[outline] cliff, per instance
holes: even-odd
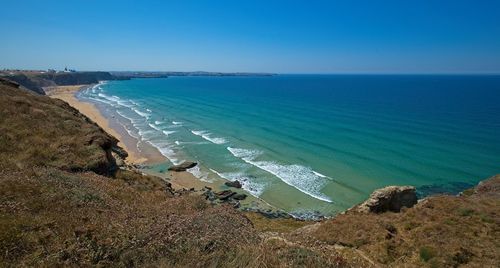
[[[56,86],[73,85],[92,84],[97,83],[100,81],[108,80],[127,79],[122,77],[116,77],[107,72],[60,72],[56,73],[40,72],[28,72],[18,71],[20,72],[9,73],[5,73],[0,77],[16,82],[22,86],[39,94],[44,95],[43,87]]]
[[[465,192],[460,196],[434,196],[414,204],[414,189],[406,187],[389,187],[373,194],[368,201],[360,205],[370,209],[353,209],[332,219],[315,222],[298,221],[291,218],[270,219],[258,213],[243,213],[225,205],[211,205],[198,191],[176,191],[161,179],[132,172],[116,165],[115,156],[127,157],[116,145],[116,139],[103,131],[100,127],[64,102],[20,89],[17,83],[0,80],[0,253],[0,263],[4,266],[40,266],[44,267],[77,266],[133,267],[137,266],[232,267],[455,267],[463,265],[474,267],[498,267],[500,252],[500,176],[496,176]]]

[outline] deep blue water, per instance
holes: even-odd
[[[245,181],[245,189],[278,207],[297,213],[314,210],[324,213],[333,213],[347,208],[364,199],[376,188],[395,184],[416,185],[423,194],[443,191],[456,192],[500,171],[500,76],[380,75],[280,75],[268,77],[170,77],[166,79],[136,79],[129,81],[111,81],[80,93],[79,97],[106,105],[119,113],[130,134],[155,146],[174,163],[189,159],[200,161],[201,169],[192,171],[201,179],[208,180],[218,176]]]

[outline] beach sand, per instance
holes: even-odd
[[[118,145],[123,148],[127,151],[129,155],[126,161],[131,164],[137,164],[144,163],[147,159],[138,154],[137,151],[132,148],[124,143],[122,135],[110,127],[110,123],[100,112],[93,104],[79,101],[75,96],[75,93],[82,88],[83,88],[89,85],[77,85],[73,86],[64,86],[50,87],[44,88],[46,94],[50,97],[60,99],[66,102],[70,105],[75,108],[88,117],[96,123],[103,129],[108,133],[118,139],[119,141]]]
[[[151,147],[146,150],[140,151],[133,145],[136,143],[135,138],[129,136],[125,130],[121,130],[116,127],[116,125],[105,117],[94,104],[78,100],[75,95],[80,90],[90,85],[74,85],[72,86],[65,86],[49,87],[43,88],[49,97],[60,99],[66,102],[70,105],[75,108],[95,122],[105,131],[119,140],[118,145],[126,150],[129,155],[126,160],[126,164],[142,164],[162,162],[167,161],[155,148]],[[198,180],[195,176],[188,172],[168,172],[162,176],[169,181],[175,189],[189,188],[201,189],[205,186],[214,187],[209,183]]]
[[[49,87],[43,88],[49,97],[60,99],[66,102],[70,105],[75,108],[95,122],[105,131],[119,140],[118,145],[126,150],[129,155],[125,162],[130,165],[139,164],[147,164],[145,165],[160,163],[168,160],[155,148],[144,143],[139,150],[136,138],[130,136],[122,125],[118,124],[113,118],[106,118],[103,114],[94,104],[82,101],[76,98],[75,94],[80,90],[90,86],[91,85],[74,85],[72,86],[63,86]],[[176,172],[168,171],[164,173],[142,170],[139,171],[160,177],[171,183],[174,189],[191,189],[200,190],[207,186],[211,188],[215,191],[230,189],[224,185],[225,180],[221,179],[213,182],[208,182],[200,180],[192,174],[188,172]],[[256,206],[266,209],[276,209],[260,199],[249,195],[245,200],[241,201],[242,206]],[[232,190],[242,194],[246,192],[241,189],[230,188]]]

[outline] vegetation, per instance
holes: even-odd
[[[321,222],[307,222],[290,219],[269,219],[257,213],[242,213],[228,206],[212,206],[196,193],[174,193],[161,179],[116,168],[111,152],[116,145],[116,139],[110,136],[87,118],[63,102],[18,89],[4,83],[0,80],[0,266],[122,266],[253,267],[367,267],[374,266],[413,267],[456,267],[462,265],[477,267],[498,267],[500,263],[500,176],[494,177],[460,197],[440,196],[429,198],[410,209],[404,209],[399,213],[360,213],[352,211]]]

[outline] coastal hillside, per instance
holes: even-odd
[[[130,79],[127,77],[116,77],[108,72],[52,72],[30,71],[25,71],[5,72],[0,72],[0,77],[2,77],[18,83],[23,87],[43,95],[45,94],[43,88],[46,87],[70,85],[94,84],[105,80]]]
[[[117,140],[65,102],[22,89],[17,84],[0,79],[0,260],[1,266],[82,266],[129,267],[144,266],[179,267],[462,267],[499,267],[500,260],[500,176],[496,176],[465,192],[460,196],[437,196],[422,200],[411,208],[402,208],[400,212],[364,212],[354,209],[330,219],[314,222],[300,221],[287,217],[271,219],[259,213],[244,213],[226,205],[211,205],[199,192],[187,190],[174,191],[165,180],[128,170],[120,164],[127,155],[117,144]]]

